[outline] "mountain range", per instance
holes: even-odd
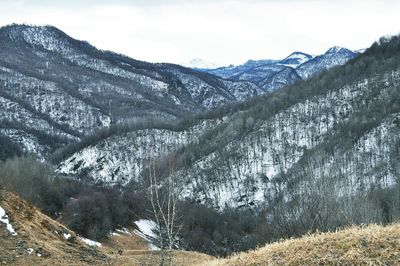
[[[170,64],[154,64],[135,60],[122,55],[106,51],[100,51],[86,42],[75,40],[56,28],[49,26],[39,27],[23,25],[10,25],[0,29],[0,109],[1,133],[10,137],[13,141],[21,144],[26,152],[39,154],[42,156],[67,143],[76,141],[94,129],[136,118],[156,117],[175,118],[218,106],[226,102],[242,100],[264,92],[252,82],[225,80],[209,74]]]
[[[244,103],[233,112],[226,108],[206,116],[191,119],[191,123],[182,123],[173,127],[152,127],[112,134],[76,149],[59,163],[58,172],[68,175],[83,176],[96,181],[111,184],[125,184],[131,181],[140,182],[147,162],[156,156],[160,159],[168,155],[181,164],[176,170],[180,176],[185,176],[185,197],[219,208],[265,206],[266,202],[275,202],[284,198],[311,192],[303,189],[307,184],[323,180],[337,187],[337,194],[344,190],[352,195],[358,191],[376,186],[388,187],[396,183],[397,164],[392,160],[398,153],[399,110],[397,105],[400,74],[397,61],[385,60],[368,52],[342,67],[330,70],[322,75],[285,88]],[[375,60],[380,63],[366,64]]]
[[[294,52],[287,57],[281,60],[250,60],[242,65],[236,66],[223,67],[214,69],[201,69],[204,71],[229,80],[238,81],[251,81],[265,91],[273,91],[284,86],[293,84],[297,81],[306,79],[332,67],[342,65],[359,54],[359,52],[340,47],[334,46],[321,55],[317,56],[313,56],[302,52]]]
[[[9,137],[11,141],[18,144],[25,152],[38,154],[42,159],[64,145],[78,141],[95,129],[138,118],[164,117],[174,119],[197,113],[220,106],[225,103],[241,101],[273,90],[286,84],[291,84],[302,76],[320,72],[324,68],[344,62],[355,55],[344,49],[333,50],[325,55],[311,59],[311,56],[301,53],[295,53],[280,61],[269,60],[249,61],[244,65],[233,68],[231,76],[217,75],[225,69],[211,70],[207,72],[171,64],[154,64],[136,60],[112,52],[99,50],[86,42],[73,39],[57,28],[50,26],[9,25],[0,29],[0,83],[2,87],[0,91],[0,133]],[[298,65],[298,70],[292,69]]]

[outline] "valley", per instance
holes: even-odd
[[[395,265],[399,262],[397,234],[400,215],[400,36],[383,37],[362,52],[334,46],[320,56],[296,51],[283,59],[249,60],[241,65],[209,69],[196,60],[200,67],[189,68],[169,63],[151,63],[130,58],[124,55],[98,49],[87,42],[74,39],[56,27],[13,24],[0,28],[0,215],[0,263],[14,265],[280,265],[348,264]],[[286,251],[292,248],[298,251],[293,257]],[[306,255],[300,252],[303,247],[307,248]]]

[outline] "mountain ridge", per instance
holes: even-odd
[[[358,161],[358,156],[366,156],[370,151],[357,151],[357,147],[374,140],[374,134],[382,138],[380,146],[372,146],[380,151],[387,149],[390,142],[397,143],[397,138],[391,132],[388,136],[384,130],[397,130],[398,109],[392,99],[384,95],[395,95],[400,74],[395,61],[390,60],[383,65],[370,68],[362,64],[375,56],[367,53],[374,48],[370,48],[363,57],[356,58],[348,63],[353,66],[354,72],[347,73],[349,66],[338,67],[326,72],[319,76],[285,88],[270,94],[262,96],[245,110],[218,118],[198,121],[198,125],[178,132],[165,129],[148,129],[101,140],[101,144],[92,146],[78,151],[59,165],[58,172],[66,174],[77,174],[84,172],[91,177],[99,177],[99,171],[95,168],[106,169],[102,174],[109,177],[114,176],[113,180],[107,178],[107,182],[119,180],[117,175],[124,176],[123,182],[129,182],[129,176],[138,182],[143,177],[142,173],[145,168],[145,159],[138,157],[128,159],[123,153],[136,154],[156,154],[161,158],[169,155],[184,164],[175,170],[187,180],[185,197],[219,208],[232,207],[258,208],[281,193],[293,194],[283,186],[278,194],[271,190],[278,180],[301,180],[300,174],[311,175],[297,169],[304,166],[307,171],[314,169],[323,170],[313,165],[312,154],[329,157],[334,155],[324,149],[332,146],[339,151],[341,141],[349,147],[343,151],[349,156],[354,153],[354,158],[343,163],[337,156],[332,158],[332,164],[342,171],[346,171]],[[369,172],[366,176],[374,176],[373,168],[383,164],[394,151],[373,159],[368,165],[362,163],[356,164]],[[384,184],[373,179],[363,184],[390,186],[394,181],[393,173],[378,173],[386,176]],[[97,164],[87,163],[86,158],[96,154],[91,162],[104,157],[104,162]],[[369,109],[377,110],[386,104],[385,112],[378,116]],[[326,166],[326,171],[331,171],[331,176],[339,175],[334,168]],[[356,187],[357,181],[355,173],[349,176]],[[137,147],[131,151],[123,151],[122,146]],[[362,75],[357,72],[359,66],[366,70]],[[359,129],[352,136],[352,127]],[[111,159],[108,154],[117,155]],[[149,144],[148,138],[153,139]]]
[[[249,60],[244,65],[224,67],[214,69],[203,69],[203,71],[214,74],[223,78],[233,80],[238,80],[249,81],[255,83],[265,91],[273,91],[286,85],[290,85],[300,80],[304,80],[320,73],[332,67],[342,65],[359,54],[359,52],[353,52],[348,49],[337,46],[333,46],[327,50],[324,54],[318,56],[314,56],[298,51],[292,53],[288,56],[281,60]],[[272,76],[277,75],[286,67],[291,67],[297,74],[282,80],[278,84],[273,82],[274,79],[280,79]]]
[[[225,102],[241,100],[260,94],[262,90],[252,83],[227,81],[206,73],[171,64],[154,64],[136,60],[111,52],[98,50],[86,42],[75,40],[53,26],[10,25],[0,29],[1,40],[0,65],[0,109],[2,113],[0,117],[2,128],[0,133],[10,137],[13,142],[19,143],[26,152],[40,153],[40,157],[45,157],[51,152],[68,142],[73,142],[94,129],[137,117],[146,117],[159,116],[172,119],[218,106]],[[52,141],[43,144],[39,139],[47,139]],[[29,147],[23,144],[30,142]]]

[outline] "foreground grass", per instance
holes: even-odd
[[[212,266],[227,265],[333,265],[400,265],[400,224],[393,224],[384,227],[376,225],[371,225],[364,227],[352,227],[348,229],[336,232],[307,235],[300,238],[287,240],[270,244],[256,250],[245,253],[240,253],[226,259],[218,259],[198,265],[208,265]]]
[[[96,248],[90,247],[83,243],[75,233],[60,223],[52,219],[26,201],[21,199],[17,194],[0,191],[0,206],[5,209],[11,223],[18,234],[14,236],[7,231],[4,224],[0,222],[0,265],[31,266],[43,265],[50,266],[68,266],[72,265],[77,266],[96,265],[119,266],[129,266],[158,265],[159,252],[148,250],[148,243],[138,236],[130,232],[112,236],[104,242],[102,248]],[[203,263],[214,259],[214,257],[195,252],[181,251],[173,251],[173,266],[183,266]],[[64,234],[71,235],[67,240]],[[31,248],[32,252],[28,252]]]
[[[103,243],[103,247],[99,249],[94,249],[85,245],[74,233],[58,222],[53,220],[28,203],[12,193],[5,193],[0,201],[0,205],[5,209],[11,222],[18,234],[12,237],[1,223],[0,226],[0,264],[11,265],[122,265],[158,265],[158,251],[149,251],[147,242],[135,235],[129,233],[111,237]],[[173,251],[173,265],[208,265],[212,266],[227,265],[383,265],[400,265],[400,223],[384,226],[372,225],[364,227],[353,227],[336,232],[307,235],[297,239],[293,239],[277,242],[247,253],[240,253],[226,259],[219,259],[200,253],[184,251]],[[64,237],[64,233],[73,236],[68,240]],[[28,247],[35,251],[31,254],[27,253]]]

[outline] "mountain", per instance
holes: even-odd
[[[388,44],[374,45],[363,54],[355,58],[342,67],[333,68],[317,77],[306,80],[243,103],[234,113],[222,110],[218,113],[212,113],[172,127],[158,126],[112,134],[82,146],[65,156],[58,165],[58,173],[110,184],[126,184],[131,181],[139,182],[143,180],[147,162],[155,158],[160,161],[160,175],[167,172],[163,158],[174,158],[175,163],[174,172],[185,180],[183,197],[218,209],[233,208],[243,208],[264,209],[290,216],[290,211],[299,212],[309,204],[331,204],[331,211],[338,207],[341,199],[358,195],[366,195],[375,187],[389,189],[397,184],[398,162],[400,124],[399,95],[400,71],[397,59],[400,53],[399,37]],[[341,211],[351,219],[353,206],[345,206]],[[361,200],[360,208],[367,208],[368,200]],[[289,67],[281,76],[293,74]],[[312,201],[307,198],[319,198],[318,203]]]
[[[219,67],[219,64],[214,62],[208,61],[200,58],[196,58],[191,60],[190,61],[181,63],[180,65],[191,68],[196,69],[214,69]]]
[[[296,81],[300,80],[301,78],[298,74],[293,68],[289,67],[285,67],[280,71],[269,76],[265,78],[259,82],[260,86],[267,90],[268,91],[273,91],[284,86],[293,84]]]
[[[225,80],[215,76],[173,64],[153,64],[132,59],[125,56],[97,49],[86,42],[75,40],[56,28],[49,26],[40,27],[23,25],[11,25],[0,28],[0,134],[8,137],[11,141],[20,145],[25,152],[36,154],[43,158],[65,144],[77,141],[94,129],[137,118],[163,117],[167,119],[173,119],[185,116],[232,101],[242,100],[264,92],[252,83]]]
[[[331,68],[335,66],[342,65],[359,54],[358,52],[353,52],[345,48],[335,47],[331,47],[325,54],[314,57],[308,54],[300,52],[295,52],[281,60],[267,60],[249,61],[242,65],[238,66],[233,66],[214,69],[204,69],[202,70],[226,79],[238,81],[250,81],[257,85],[265,91],[273,91],[284,86],[293,84],[295,82],[303,79],[304,80],[312,76],[320,73],[324,70]],[[285,73],[292,72],[292,74],[285,77],[281,72]],[[287,69],[289,66],[292,70]]]
[[[290,67],[295,68],[304,63],[312,59],[313,57],[310,55],[300,52],[295,52],[293,53],[284,59],[280,62],[282,64]]]
[[[277,60],[271,60],[268,59],[264,60],[249,60],[245,63],[241,65],[236,66],[232,65],[226,67],[222,67],[214,69],[203,69],[203,71],[228,79],[241,73],[243,73],[255,67],[266,65],[273,64],[277,62]]]
[[[304,63],[297,67],[296,72],[304,79],[306,79],[317,73],[319,73],[324,70],[331,68],[335,66],[342,65],[351,59],[355,57],[358,53],[342,47],[335,46],[327,50],[325,54],[318,56]]]

